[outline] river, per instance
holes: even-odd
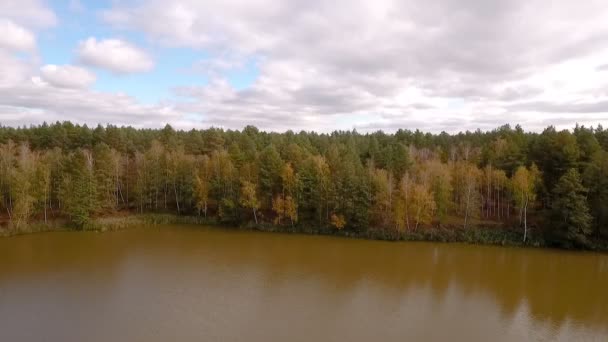
[[[253,232],[191,226],[156,226],[109,233],[75,232],[44,233],[0,239],[0,341],[342,341],[608,341],[608,254],[451,244],[370,241],[330,237]]]

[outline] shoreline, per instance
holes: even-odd
[[[125,230],[142,225],[189,224],[210,226],[222,228],[273,233],[316,235],[332,236],[345,238],[394,242],[405,241],[455,243],[513,247],[559,249],[566,250],[582,250],[598,252],[608,252],[608,246],[597,246],[592,249],[569,249],[549,245],[541,238],[532,235],[527,242],[523,244],[521,232],[512,229],[478,226],[472,226],[466,229],[458,226],[428,227],[421,228],[416,231],[406,231],[398,232],[394,230],[369,229],[365,231],[339,230],[327,228],[276,226],[278,225],[262,224],[231,225],[197,216],[180,216],[173,214],[132,214],[120,216],[108,216],[95,218],[87,229],[77,230],[70,227],[66,221],[56,220],[46,224],[38,222],[29,224],[17,230],[0,229],[0,238],[37,233],[64,231],[84,231],[105,232]]]

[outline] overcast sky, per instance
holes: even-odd
[[[356,128],[360,132],[382,130],[389,132],[404,128],[435,132],[491,129],[506,123],[522,125],[526,130],[539,130],[551,124],[564,129],[578,124],[608,126],[608,6],[605,0],[556,1],[552,0],[416,0],[332,1],[310,0],[276,1],[263,0],[117,1],[78,1],[0,0],[0,124],[12,126],[66,120],[92,125],[109,123],[158,128],[167,123],[182,129],[216,127],[238,129],[251,124],[265,130],[306,130],[327,131]]]

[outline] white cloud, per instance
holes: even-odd
[[[94,83],[96,78],[94,74],[84,68],[70,65],[46,65],[40,68],[42,79],[51,84],[58,87],[71,88],[85,88]]]
[[[25,28],[16,24],[10,20],[0,18],[0,48],[17,51],[31,51],[35,49],[36,45],[35,35]]]
[[[562,123],[608,123],[608,83],[602,79],[608,55],[608,8],[602,0],[589,0],[582,3],[519,0],[507,1],[381,0],[371,2],[333,1],[288,1],[252,0],[245,3],[237,0],[198,0],[168,1],[153,0],[133,5],[118,4],[102,13],[102,18],[117,28],[145,33],[153,41],[166,46],[181,46],[205,50],[212,57],[194,66],[218,79],[206,86],[177,88],[177,92],[188,100],[177,104],[182,111],[201,113],[204,123],[236,128],[253,123],[267,129],[278,129],[307,127],[322,130],[358,127],[369,129],[425,128],[432,131],[489,128],[506,123],[520,123],[535,130],[552,121]],[[237,90],[221,78],[222,68],[234,66],[229,57],[235,55],[257,60],[260,76],[248,89]],[[584,103],[586,106],[566,106],[565,103]]]
[[[77,50],[78,60],[87,65],[106,69],[117,74],[124,74],[145,72],[149,71],[154,67],[154,63],[151,57],[143,50],[125,41],[117,39],[110,39],[98,40],[94,37],[90,37],[84,41],[80,42]]]
[[[77,123],[93,125],[100,123],[124,124],[139,127],[157,127],[165,123],[177,122],[183,125],[188,125],[189,120],[175,110],[173,105],[161,103],[153,104],[143,104],[134,97],[121,93],[104,92],[90,89],[96,78],[94,74],[81,66],[44,64],[36,50],[35,32],[40,32],[57,24],[57,19],[54,14],[43,2],[32,0],[2,0],[0,7],[0,124],[5,125],[33,124],[63,120],[70,120]],[[97,41],[93,38],[83,42],[83,59],[119,73],[125,73],[149,70],[153,64],[150,58],[138,48],[119,40],[107,40]],[[54,37],[60,41],[64,37]]]
[[[26,123],[37,123],[68,120],[78,123],[92,125],[109,123],[120,125],[132,125],[138,127],[158,127],[164,123],[178,121],[183,117],[169,105],[145,105],[140,103],[132,97],[124,94],[102,92],[85,89],[61,88],[48,84],[37,82],[35,77],[32,81],[6,88],[0,88],[0,121],[6,125],[16,125]]]
[[[0,87],[9,87],[15,84],[28,80],[35,68],[33,63],[23,60],[17,58],[11,54],[4,52],[0,49]]]
[[[2,0],[0,3],[0,16],[7,18],[19,23],[23,26],[37,28],[46,28],[51,27],[57,24],[57,19],[53,11],[48,7],[44,1],[34,0]]]
[[[576,123],[608,125],[608,83],[605,79],[608,60],[608,8],[603,0],[588,0],[583,3],[515,0],[508,1],[466,0],[379,0],[372,2],[335,1],[207,0],[151,1],[116,2],[100,16],[116,28],[144,34],[153,45],[189,48],[206,56],[194,65],[182,65],[177,69],[202,73],[213,80],[208,85],[179,87],[174,90],[182,97],[166,105],[144,106],[129,96],[96,92],[85,88],[95,80],[62,66],[51,68],[18,58],[7,51],[32,51],[36,43],[26,43],[15,34],[0,37],[0,105],[3,113],[23,113],[22,123],[28,123],[42,113],[76,119],[108,121],[104,116],[123,122],[147,125],[164,117],[184,127],[198,114],[201,124],[238,128],[251,123],[268,130],[301,129],[330,130],[356,127],[360,130],[418,128],[437,132],[480,128],[487,129],[506,123],[519,123],[532,130],[553,123],[563,127]],[[155,63],[144,50],[120,39],[99,40],[92,37],[81,42],[76,50],[78,62],[122,74],[150,71]],[[0,12],[5,21],[28,32],[55,25],[57,18],[39,0],[6,1],[0,1]],[[256,81],[244,89],[242,84],[232,84],[225,79],[227,74],[250,73],[252,65],[258,68]],[[32,77],[40,77],[44,82],[31,83]],[[145,110],[151,113],[152,121],[146,119]],[[71,102],[82,102],[82,108]],[[177,113],[190,113],[187,118]]]
[[[155,104],[143,104],[133,97],[122,93],[101,92],[86,88],[95,77],[83,68],[69,65],[56,66],[52,65],[41,66],[31,61],[24,60],[0,50],[0,122],[4,125],[19,125],[68,120],[82,124],[95,125],[99,123],[109,123],[121,125],[132,125],[138,127],[158,127],[168,123],[178,122],[183,125],[187,125],[189,121],[170,104],[159,103]]]
[[[0,121],[5,125],[36,124],[47,122],[69,120],[76,123],[92,125],[109,123],[119,125],[131,125],[137,127],[160,127],[165,123],[170,123],[182,120],[182,115],[175,111],[172,106],[159,104],[155,105],[145,105],[140,103],[134,98],[124,94],[108,93],[82,89],[58,88],[44,83],[30,82],[31,83],[4,89],[0,87]]]

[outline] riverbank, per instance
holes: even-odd
[[[528,234],[527,242],[523,242],[523,231],[515,229],[495,226],[473,225],[464,229],[461,225],[451,224],[429,227],[422,227],[416,230],[401,231],[371,228],[365,231],[343,230],[332,228],[277,226],[279,225],[250,223],[239,227],[235,229],[279,233],[321,235],[349,238],[388,241],[419,241],[489,245],[520,247],[574,249],[547,244],[541,234],[537,234],[533,231]],[[201,216],[150,213],[144,214],[124,214],[116,216],[105,216],[94,218],[83,231],[105,232],[122,230],[149,225],[178,224],[195,224],[222,227],[234,229],[235,225],[223,224],[214,219],[206,219]],[[58,219],[47,223],[39,222],[31,223],[18,229],[7,229],[7,227],[0,227],[0,237],[5,237],[35,233],[76,230],[65,220]],[[604,241],[595,241],[592,247],[583,250],[599,251],[604,252],[608,251],[608,244]]]
[[[349,238],[391,241],[411,241],[454,242],[475,244],[528,247],[548,247],[541,237],[531,234],[526,243],[523,242],[522,233],[511,229],[493,227],[473,226],[466,229],[456,225],[446,225],[438,227],[426,227],[416,230],[398,232],[394,230],[370,229],[364,231],[340,230],[333,228],[299,227],[281,226],[266,224],[257,224],[250,223],[236,229],[297,234],[328,235]],[[210,226],[226,226],[214,220],[198,216],[180,216],[172,214],[127,214],[129,215],[98,217],[92,220],[84,230],[102,232],[123,230],[144,225],[179,224],[198,224]],[[64,220],[55,220],[47,224],[43,223],[32,223],[17,229],[0,228],[0,237],[45,232],[75,230]],[[605,248],[599,248],[596,250],[608,250]]]

